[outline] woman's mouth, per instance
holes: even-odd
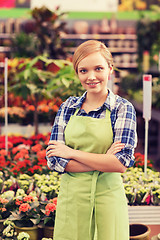
[[[87,83],[88,86],[94,87],[100,82],[95,82],[93,83]]]

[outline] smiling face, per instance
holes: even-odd
[[[77,71],[79,79],[82,85],[87,91],[89,93],[93,93],[106,94],[106,90],[108,79],[108,77],[112,70],[112,68],[108,66],[108,64],[106,60],[103,55],[99,52],[95,52],[91,54],[90,54],[84,58],[79,62]]]

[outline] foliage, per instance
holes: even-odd
[[[154,48],[154,49],[158,47],[159,49],[159,41],[160,35],[159,31],[160,27],[160,20],[153,21],[148,18],[146,18],[142,13],[141,15],[141,19],[137,21],[136,30],[137,34],[138,48],[138,58],[139,70],[142,70],[143,54],[145,51],[149,51],[149,55],[151,56],[152,48]],[[151,64],[152,62],[150,58]]]
[[[18,33],[13,37],[12,38],[12,48],[11,55],[12,57],[25,58],[30,58],[37,56],[38,52],[39,52],[38,48],[39,44],[39,41],[36,35],[33,33],[28,34],[22,31],[23,32]]]
[[[53,11],[50,10],[44,6],[40,8],[35,8],[31,10],[31,15],[35,22],[35,25],[34,32],[37,37],[39,41],[39,54],[43,54],[46,53],[52,58],[57,59],[61,58],[65,59],[65,52],[61,43],[61,39],[60,36],[61,32],[64,32],[64,28],[66,23],[62,21],[66,14],[67,13],[62,12],[61,14],[59,7],[58,7]]]
[[[23,63],[19,66],[19,72],[14,74],[13,80],[12,84],[9,89],[12,92],[17,96],[22,96],[24,100],[28,100],[27,99],[29,95],[31,100],[35,108],[34,114],[34,118],[35,134],[38,134],[38,114],[37,110],[38,106],[38,102],[42,100],[43,97],[48,97],[47,84],[50,80],[52,78],[54,78],[54,73],[50,71],[47,71],[43,61],[47,61],[47,58],[45,58],[41,56],[37,56],[28,62],[28,60]]]
[[[75,72],[72,65],[66,65],[58,71],[53,80],[52,78],[48,85],[48,89],[52,90],[51,91],[51,94],[57,94],[61,96],[62,100],[64,100],[70,96],[72,95],[77,96],[81,96],[84,91],[76,74],[75,73]],[[55,87],[55,82],[57,87],[56,89]]]
[[[8,109],[10,121],[15,121],[16,117],[20,121],[24,120],[23,122],[25,123],[25,118],[31,118],[34,112],[34,119],[35,133],[38,134],[38,125],[39,121],[38,116],[42,117],[41,113],[44,105],[43,106],[39,106],[45,99],[47,106],[45,104],[45,112],[46,108],[50,109],[48,116],[48,118],[54,118],[57,111],[60,105],[58,99],[63,98],[64,101],[68,96],[73,95],[80,96],[84,90],[81,85],[77,76],[74,71],[72,63],[68,60],[60,60],[50,59],[45,56],[38,56],[32,59],[14,59],[9,61],[9,79],[10,77],[9,86],[9,103],[15,101],[16,107],[12,108],[9,107]],[[0,108],[0,117],[4,117],[4,108]],[[19,99],[21,101],[21,105],[18,105],[14,96],[18,97],[17,100]],[[23,109],[18,108],[19,106],[23,106]],[[4,95],[2,99],[4,103]],[[55,103],[52,101],[55,100]],[[50,103],[53,102],[53,104]],[[28,116],[25,115],[28,114]]]
[[[39,8],[34,8],[30,11],[31,19],[27,20],[22,24],[20,33],[15,33],[12,39],[12,57],[35,57],[42,54],[46,53],[52,58],[56,59],[65,58],[66,54],[63,48],[61,41],[61,32],[65,32],[65,26],[66,24],[64,20],[67,14],[63,12],[61,12],[58,6],[53,12],[44,6]]]

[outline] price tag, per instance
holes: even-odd
[[[151,118],[151,113],[152,97],[152,75],[143,75],[143,118],[149,121]]]

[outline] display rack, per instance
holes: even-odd
[[[78,45],[83,42],[87,40],[94,39],[102,41],[108,46],[111,52],[114,57],[114,59],[116,67],[124,69],[136,69],[137,67],[137,61],[136,63],[137,57],[137,38],[136,34],[62,34],[61,38],[67,52],[72,54],[75,50]]]

